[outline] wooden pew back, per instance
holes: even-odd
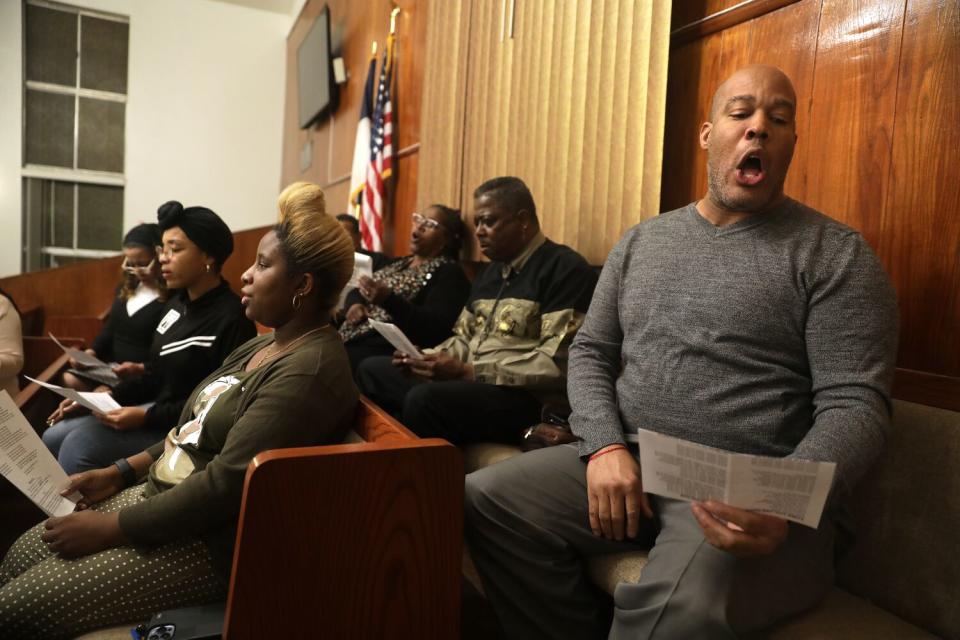
[[[448,639],[459,636],[460,564],[462,545],[463,468],[459,450],[440,439],[420,440],[366,399],[361,400],[354,428],[364,443],[268,451],[255,457],[247,471],[223,636],[231,639],[277,637],[388,638]]]

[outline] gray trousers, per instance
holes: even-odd
[[[573,445],[564,445],[528,452],[466,476],[466,537],[487,596],[509,638],[587,639],[602,638],[639,640],[648,638],[687,639],[733,638],[753,632],[813,606],[826,595],[833,583],[833,527],[826,517],[817,530],[791,523],[787,539],[773,555],[743,560],[709,545],[686,502],[650,496],[656,519],[643,522],[637,539],[618,542],[594,536],[589,527],[585,468]],[[650,548],[648,562],[638,583],[621,583],[615,591],[612,627],[609,608],[585,575],[584,560],[592,556]]]

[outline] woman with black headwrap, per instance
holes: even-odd
[[[177,290],[169,299],[155,331],[149,359],[135,378],[121,381],[111,392],[123,407],[106,413],[63,420],[65,415],[78,412],[77,406],[66,400],[48,420],[51,425],[43,434],[43,439],[68,474],[104,466],[139,451],[158,440],[177,420],[188,396],[196,384],[217,367],[234,348],[256,335],[254,324],[245,317],[238,297],[220,275],[221,266],[233,251],[233,236],[226,224],[212,211],[204,207],[185,207],[173,200],[158,208],[158,221],[162,234],[162,247],[157,250],[161,271],[169,289]]]
[[[63,376],[64,386],[85,391],[102,383],[112,388],[122,379],[142,374],[142,363],[148,359],[154,332],[162,316],[167,295],[166,286],[161,277],[156,248],[163,242],[158,224],[139,224],[131,229],[123,239],[123,278],[105,324],[87,352],[103,361],[120,363],[111,367],[83,367],[71,359],[71,368]]]

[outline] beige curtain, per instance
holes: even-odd
[[[486,179],[500,175],[517,175],[526,181],[534,194],[545,235],[580,251],[592,264],[601,264],[610,248],[629,227],[658,213],[669,41],[670,4],[669,0],[473,0],[469,2],[433,1],[429,3],[428,56],[425,69],[418,202],[446,201],[471,210],[473,189]]]
[[[421,109],[420,162],[424,161],[424,149],[430,149],[425,168],[418,173],[417,206],[418,210],[433,202],[460,208],[460,197],[462,173],[464,115],[466,100],[466,75],[468,55],[470,15],[472,0],[427,0],[427,48],[423,73],[423,93]]]

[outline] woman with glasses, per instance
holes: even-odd
[[[256,334],[255,326],[244,314],[238,297],[220,275],[221,267],[233,250],[232,233],[219,216],[205,207],[183,207],[179,202],[171,201],[158,208],[158,220],[163,240],[157,256],[162,276],[172,293],[154,330],[149,358],[109,391],[122,407],[105,413],[79,416],[82,409],[67,399],[47,420],[49,427],[42,434],[43,440],[68,474],[105,466],[117,459],[137,452],[157,441],[181,413],[188,396],[198,382],[218,367],[232,350]]]
[[[141,224],[132,228],[124,237],[122,270],[123,278],[105,324],[86,352],[104,362],[119,363],[106,367],[84,367],[71,358],[69,370],[63,376],[64,385],[79,390],[87,390],[103,384],[112,388],[122,379],[142,374],[144,361],[148,360],[153,334],[164,310],[167,288],[160,275],[160,268],[155,249],[162,242],[160,228],[155,224]]]
[[[73,476],[64,496],[76,491],[83,495],[79,510],[64,517],[53,517],[27,531],[13,544],[0,565],[0,627],[4,640],[70,638],[100,627],[147,620],[155,612],[225,600],[245,475],[252,457],[263,450],[340,442],[354,417],[358,394],[349,373],[344,347],[330,324],[330,313],[353,270],[353,246],[334,217],[326,215],[322,190],[314,184],[298,183],[287,188],[279,198],[280,223],[262,238],[255,263],[243,274],[243,303],[247,317],[275,330],[247,342],[231,353],[222,366],[197,383],[184,410],[153,446],[110,465]]]
[[[465,230],[458,211],[442,205],[432,205],[422,213],[414,213],[411,240],[412,255],[397,260],[375,272],[372,277],[361,277],[357,288],[348,293],[345,302],[345,319],[339,329],[354,371],[362,360],[372,356],[392,354],[394,349],[369,323],[369,319],[396,324],[416,345],[436,345],[449,336],[454,322],[462,309],[469,293],[470,284],[457,260],[463,241]]]

